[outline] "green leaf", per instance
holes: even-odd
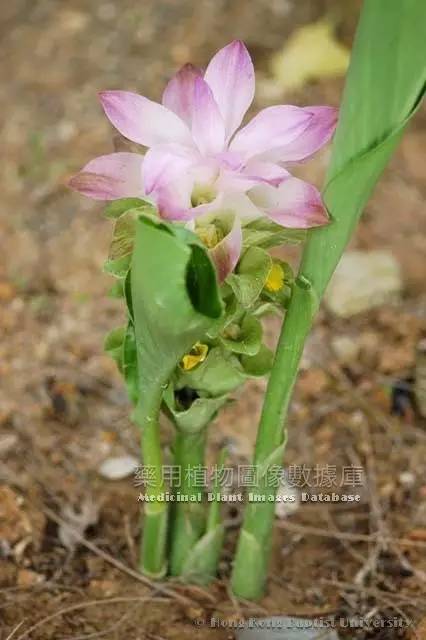
[[[262,344],[257,354],[252,356],[246,355],[242,355],[240,359],[241,363],[246,374],[251,377],[262,377],[269,373],[272,367],[274,356],[273,352],[268,348]]]
[[[216,280],[215,271],[205,249],[199,245],[192,233],[183,238],[175,231],[175,227],[143,215],[137,222],[135,244],[132,259],[130,286],[137,350],[139,378],[139,402],[144,403],[154,387],[167,384],[178,362],[222,315],[222,306]]]
[[[284,228],[265,217],[260,217],[243,227],[243,246],[248,248],[255,245],[262,248],[267,249],[284,244],[298,244],[302,242],[306,239],[307,231],[299,229],[290,229]]]
[[[227,281],[234,293],[237,299],[243,307],[250,307],[257,299],[261,293],[266,281],[272,265],[272,260],[269,254],[264,250],[258,247],[252,246],[244,254],[241,259],[236,272],[227,277]]]
[[[214,347],[209,352],[206,359],[200,365],[193,369],[188,371],[177,371],[177,375],[176,388],[180,389],[184,387],[188,387],[194,389],[199,393],[206,394],[210,396],[217,396],[226,394],[238,387],[245,381],[245,376],[241,366],[237,357],[232,354],[226,354],[221,347]]]
[[[400,139],[408,120],[417,109],[424,94],[426,78],[426,66],[424,25],[426,21],[426,4],[421,0],[407,0],[403,2],[389,2],[385,0],[365,0],[355,41],[329,167],[324,192],[324,200],[332,219],[332,223],[311,233],[305,249],[301,268],[304,277],[309,280],[320,298],[360,217],[362,211],[378,179]]]
[[[224,335],[228,337],[221,337],[221,341],[224,346],[230,350],[236,353],[244,354],[253,356],[259,351],[263,333],[262,326],[259,320],[252,315],[246,314],[242,322],[241,326],[236,325],[236,332],[235,337],[232,337],[232,324],[228,329]]]
[[[124,198],[112,201],[105,209],[104,212],[105,217],[111,219],[115,219],[119,217],[123,214],[132,209],[139,209],[144,212],[155,214],[156,210],[155,206],[149,201],[144,199],[133,197],[135,198]]]

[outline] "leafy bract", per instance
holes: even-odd
[[[243,354],[240,359],[243,369],[247,376],[254,377],[262,377],[268,374],[272,367],[274,356],[273,352],[263,344],[255,355],[249,355]]]
[[[284,228],[265,217],[261,217],[252,221],[243,227],[243,246],[247,248],[254,245],[266,249],[285,244],[298,244],[302,242],[306,239],[307,234],[306,230],[300,229],[292,229]]]
[[[135,197],[131,198],[123,198],[112,201],[105,209],[104,212],[105,217],[112,219],[116,219],[128,211],[133,209],[137,209],[142,213],[149,213],[154,214],[156,210],[155,206],[150,201]]]
[[[170,416],[177,427],[182,431],[189,433],[194,433],[199,431],[205,427],[213,419],[217,412],[228,400],[228,395],[226,394],[215,397],[198,398],[193,401],[188,409],[181,410],[178,408],[172,386],[171,384],[164,395],[164,400]]]
[[[222,337],[221,340],[222,344],[231,351],[242,354],[254,355],[259,351],[262,338],[262,326],[259,320],[252,315],[246,314],[239,328],[237,325],[237,332],[235,336],[230,335],[225,332],[225,336],[228,335],[228,337]]]
[[[134,247],[131,266],[130,290],[135,332],[139,378],[139,404],[145,403],[145,394],[149,394],[151,390],[167,384],[176,365],[195,343],[202,338],[212,323],[216,322],[223,313],[214,268],[205,250],[191,232],[179,233],[170,225],[148,216],[141,216],[137,221]]]
[[[226,281],[232,289],[239,303],[244,307],[248,308],[256,301],[263,289],[272,265],[272,259],[268,253],[262,248],[253,246],[248,248],[242,257],[235,273],[231,274]]]
[[[223,349],[219,347],[213,347],[204,362],[195,368],[189,371],[181,371],[176,382],[176,388],[188,387],[210,396],[219,396],[228,393],[236,388],[243,383],[246,377],[237,357],[231,353],[225,353]]]

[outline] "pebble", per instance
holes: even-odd
[[[402,486],[408,488],[412,488],[416,481],[416,479],[415,475],[411,472],[407,471],[405,472],[400,473],[399,477],[399,481]]]
[[[331,343],[333,351],[338,359],[342,364],[347,365],[354,363],[358,358],[360,351],[360,344],[355,339],[350,336],[346,335],[341,335],[333,338]]]
[[[324,298],[325,303],[329,310],[339,317],[346,318],[384,304],[398,301],[402,291],[402,281],[400,267],[394,256],[389,251],[349,251],[344,254],[332,278]]]
[[[276,501],[275,514],[279,519],[284,519],[293,514],[296,513],[300,506],[300,493],[297,488],[289,485],[287,481],[282,480],[277,491],[277,498],[282,498],[282,501]]]
[[[132,475],[139,464],[139,461],[136,457],[129,455],[113,457],[108,458],[100,465],[99,470],[100,475],[111,480],[118,480],[123,479]]]

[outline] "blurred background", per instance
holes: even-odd
[[[286,456],[287,465],[363,467],[360,505],[300,504],[277,513],[274,559],[268,594],[259,609],[234,603],[225,588],[240,510],[228,510],[229,540],[221,567],[221,579],[206,592],[180,587],[193,604],[157,600],[150,589],[111,563],[111,557],[134,569],[139,508],[131,471],[138,458],[137,434],[129,419],[129,406],[120,377],[101,347],[105,333],[122,322],[121,303],[106,296],[112,282],[102,271],[111,235],[110,223],[102,218],[100,206],[67,190],[66,180],[90,159],[113,150],[113,132],[96,99],[99,89],[131,89],[158,101],[169,77],[188,60],[203,67],[216,50],[237,37],[245,41],[255,61],[257,92],[252,112],[271,104],[339,104],[361,1],[327,0],[90,0],[15,0],[0,6],[0,89],[2,157],[0,219],[0,638],[21,638],[33,624],[40,623],[30,638],[141,638],[229,637],[229,630],[193,626],[193,618],[217,613],[223,620],[260,612],[273,614],[398,616],[409,629],[350,632],[349,638],[426,637],[425,559],[426,537],[426,430],[425,258],[426,250],[425,169],[426,115],[423,107],[412,122],[396,155],[377,188],[330,290],[306,349],[290,419],[290,440]],[[248,463],[251,453],[265,383],[255,381],[217,420],[211,434],[211,452],[227,442],[233,465]],[[301,172],[320,188],[329,156],[328,148]],[[88,542],[109,555],[109,561],[77,540],[65,526],[71,522]],[[298,249],[283,247],[279,255],[297,264]],[[272,341],[276,338],[279,322],[272,319],[266,327]],[[84,607],[87,600],[111,601],[111,606]],[[172,434],[164,424],[166,448]],[[124,596],[142,601],[116,601]],[[286,488],[299,494],[303,487]]]

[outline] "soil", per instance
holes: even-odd
[[[360,3],[304,0],[199,0],[89,1],[17,0],[0,8],[3,65],[0,71],[0,105],[5,116],[1,137],[4,154],[0,226],[0,377],[0,640],[59,640],[83,638],[138,639],[233,638],[237,621],[251,616],[280,615],[398,618],[404,628],[341,629],[341,638],[361,639],[426,638],[426,486],[425,482],[426,432],[411,395],[416,343],[424,336],[425,189],[424,185],[426,118],[423,110],[413,122],[366,211],[352,245],[361,249],[388,249],[399,259],[404,279],[403,301],[342,321],[321,310],[307,347],[289,421],[290,433],[285,465],[363,467],[367,481],[355,489],[362,496],[359,503],[308,502],[277,522],[267,595],[258,603],[236,602],[227,587],[241,510],[228,508],[228,534],[218,580],[207,589],[169,582],[162,586],[148,584],[135,572],[139,529],[138,490],[129,478],[115,482],[101,477],[97,469],[107,457],[138,453],[137,434],[129,418],[129,404],[115,364],[101,351],[104,334],[122,321],[120,303],[106,296],[111,280],[101,272],[112,230],[100,207],[68,191],[64,182],[90,158],[111,151],[112,130],[98,107],[96,91],[107,88],[134,89],[156,100],[174,69],[188,60],[202,65],[216,49],[236,37],[246,40],[261,75],[268,75],[268,60],[295,28],[332,12],[337,21],[339,38],[350,46]],[[226,440],[235,466],[249,461],[264,388],[263,383],[251,383],[210,429],[212,456]],[[280,100],[300,104],[339,104],[343,83],[342,78],[312,83]],[[353,361],[339,361],[331,347],[333,337],[352,336],[361,351]],[[304,169],[305,174],[320,186],[327,159],[327,151]],[[266,327],[273,342],[280,326],[276,319]],[[81,537],[69,535],[70,515]],[[169,425],[163,424],[166,447],[172,435]],[[297,254],[284,248],[280,254],[295,260]],[[267,104],[258,97],[256,109]]]

